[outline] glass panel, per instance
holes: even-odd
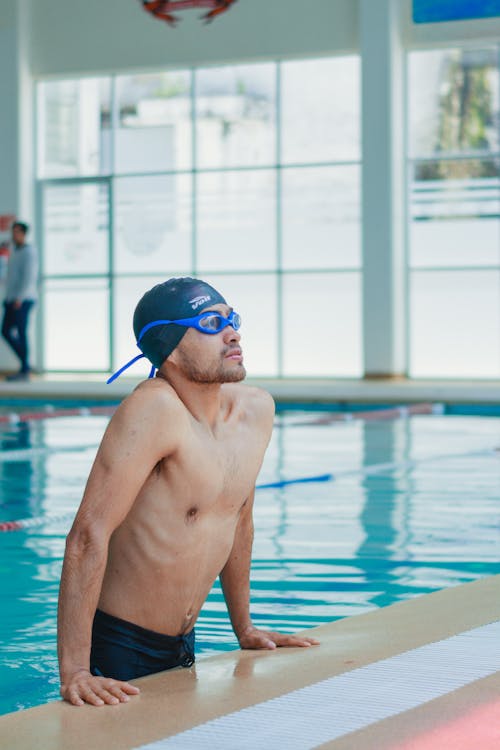
[[[79,371],[107,370],[109,361],[109,342],[108,285],[107,280],[49,280],[45,282],[44,297],[44,341],[45,367],[49,370]]]
[[[216,270],[271,269],[276,267],[276,204],[275,173],[271,171],[247,171],[199,174],[198,179],[198,216],[197,227],[198,267],[202,272]]]
[[[311,268],[359,267],[361,263],[360,230],[360,169],[356,166],[286,169],[282,170],[283,240],[283,265],[284,269]]]
[[[201,70],[196,73],[196,108],[197,164],[198,168],[266,165],[276,161],[275,144],[276,95],[275,90],[275,64],[229,66]]]
[[[485,152],[498,150],[499,98],[499,85],[496,48],[482,49],[449,49],[413,52],[409,56],[409,134],[410,154],[417,156],[462,152]]]
[[[287,62],[282,64],[281,100],[282,104],[282,163],[301,163],[342,160],[358,160],[360,156],[360,70],[359,56],[341,57]]]
[[[191,105],[191,74],[186,71],[176,71],[143,75],[119,76],[116,80],[117,102],[119,117],[119,123],[115,135],[115,169],[116,173],[172,171],[191,168],[192,138]]]
[[[116,179],[114,184],[115,216],[114,256],[114,267],[117,273],[130,272],[149,273],[188,273],[192,264],[192,175],[178,174],[176,175],[148,176]]]
[[[283,278],[283,322],[284,354],[284,376],[360,376],[362,371],[361,352],[361,274],[357,272],[337,273],[285,274]]]
[[[277,376],[278,363],[277,279],[275,274],[246,274],[203,277],[224,296],[229,305],[234,307],[242,316],[241,341],[244,357],[244,361],[248,376]]]
[[[75,80],[55,81],[40,83],[38,89],[38,131],[39,177],[51,177],[80,176],[110,173],[111,78],[86,78]]]
[[[482,161],[472,160],[430,161],[414,165],[415,176],[411,188],[411,210],[412,220],[410,232],[411,248],[410,262],[414,267],[429,266],[468,266],[495,265],[499,264],[500,232],[500,195],[499,162],[494,160]]]
[[[97,184],[77,184],[50,186],[45,186],[43,191],[44,231],[43,247],[44,251],[44,272],[49,275],[108,273],[108,185],[103,183]]]
[[[134,310],[142,295],[157,284],[167,280],[171,274],[166,271],[165,275],[159,276],[132,278],[115,278],[113,288],[113,313],[114,317],[113,338],[114,349],[113,364],[113,370],[116,370],[140,352],[135,343],[135,338],[132,324]],[[147,362],[139,361],[137,365],[132,367],[123,376],[148,378],[150,367]]]
[[[411,377],[498,377],[500,373],[500,273],[495,271],[470,271],[432,272],[416,271],[411,273]]]

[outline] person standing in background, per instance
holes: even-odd
[[[27,330],[30,312],[37,298],[38,259],[35,247],[25,241],[30,227],[25,222],[15,222],[12,226],[12,241],[13,247],[8,262],[4,306],[4,314],[1,333],[20,361],[20,370],[16,373],[7,377],[8,381],[20,381],[29,380],[31,370],[29,362],[29,355]]]

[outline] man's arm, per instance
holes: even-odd
[[[319,641],[313,638],[282,634],[272,631],[263,631],[253,626],[250,615],[250,575],[251,555],[253,540],[253,520],[252,516],[254,496],[253,491],[251,496],[246,501],[241,511],[233,545],[229,558],[220,574],[220,580],[233,628],[242,649],[274,649],[278,647],[307,647],[311,645],[318,645]]]
[[[253,522],[254,489],[241,510],[232,548],[230,555],[220,575],[221,584],[234,631],[242,648],[253,649],[274,649],[278,646],[307,646],[319,644],[316,639],[282,634],[270,631],[259,630],[253,626],[250,615],[250,571],[254,529]],[[250,411],[256,417],[255,430],[262,439],[266,448],[271,436],[274,416],[274,402],[270,394],[259,389],[252,389],[252,402]]]
[[[89,477],[82,502],[67,540],[59,598],[58,627],[58,648],[61,682],[61,696],[75,705],[114,703],[127,700],[129,694],[138,693],[138,689],[124,682],[90,675],[89,668],[92,623],[100,594],[107,559],[109,538],[126,517],[140,490],[157,461],[170,454],[174,448],[172,430],[164,427],[171,422],[162,394],[153,386],[146,391],[140,389],[130,396],[119,408],[108,426]]]
[[[20,258],[21,264],[18,282],[15,290],[13,290],[14,306],[18,309],[24,300],[34,296],[36,291],[36,283],[38,272],[38,260],[35,248],[31,245],[26,245],[22,251],[23,254]]]
[[[254,496],[254,491],[251,496],[247,499],[241,511],[230,556],[220,574],[221,585],[233,628],[238,640],[247,629],[253,627],[251,622],[249,609],[250,595],[250,569],[253,540],[253,519],[252,515]]]

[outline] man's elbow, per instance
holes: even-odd
[[[71,530],[66,539],[65,557],[76,558],[82,558],[89,555],[96,556],[107,552],[108,538],[96,524],[76,524]]]

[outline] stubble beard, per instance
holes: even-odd
[[[203,368],[199,364],[193,357],[189,356],[186,352],[179,350],[181,368],[186,378],[192,382],[202,384],[219,384],[242,381],[246,376],[246,370],[242,363],[231,363],[231,366],[227,366],[222,353],[220,362],[216,362]]]

